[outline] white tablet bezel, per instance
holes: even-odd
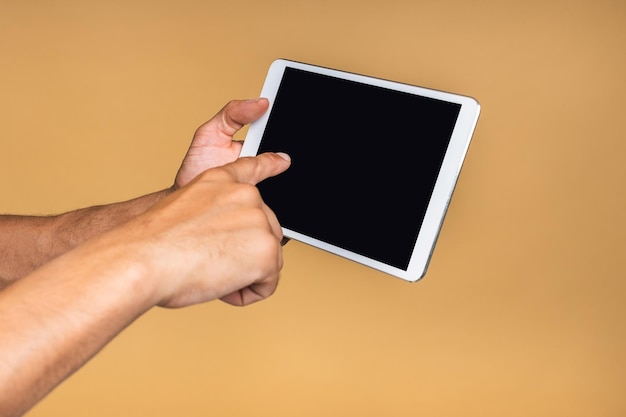
[[[460,110],[438,177],[436,181],[416,243],[407,269],[405,270],[377,261],[283,227],[285,237],[297,240],[413,283],[423,277],[426,271],[463,163],[480,113],[480,105],[474,98],[470,97],[348,72],[282,59],[278,59],[272,63],[268,71],[260,96],[269,99],[270,105],[268,111],[259,119],[250,125],[243,145],[241,156],[256,155],[266,126],[272,111],[272,106],[282,79],[284,71],[288,67],[362,83],[459,104]]]

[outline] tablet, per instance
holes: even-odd
[[[286,172],[257,184],[263,199],[276,215],[287,238],[294,239],[410,282],[418,281],[426,272],[480,112],[479,102],[470,97],[304,63],[280,59],[271,63],[261,94],[271,102],[268,111],[248,128],[241,155],[250,156],[265,152],[287,152],[293,162]]]

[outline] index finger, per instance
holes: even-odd
[[[237,182],[255,185],[267,178],[280,174],[289,168],[292,159],[287,154],[280,152],[268,152],[252,157],[242,157],[233,162],[222,167],[230,172]]]

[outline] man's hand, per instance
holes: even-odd
[[[174,188],[177,189],[187,184],[201,173],[210,168],[218,167],[236,160],[239,156],[243,142],[233,140],[234,134],[244,126],[256,120],[267,111],[269,104],[267,99],[260,98],[252,100],[233,100],[224,107],[212,118],[197,129],[189,149],[176,176]]]
[[[239,158],[236,162],[202,172],[190,183],[161,201],[150,210],[124,228],[134,233],[131,237],[117,236],[116,241],[128,241],[139,237],[136,252],[145,254],[147,265],[153,265],[153,277],[162,277],[157,293],[162,295],[154,303],[167,307],[180,307],[219,298],[228,303],[236,305],[246,305],[265,298],[274,293],[282,263],[281,241],[283,237],[280,225],[273,212],[264,203],[255,185],[262,180],[281,173],[289,167],[290,161],[286,155],[268,153],[253,157]]]
[[[81,244],[92,237],[100,235],[121,223],[142,213],[172,191],[181,188],[207,169],[221,166],[234,161],[239,157],[242,143],[233,140],[233,135],[245,125],[257,119],[267,110],[269,103],[265,98],[255,100],[231,101],[210,120],[198,128],[188,151],[177,174],[174,185],[170,188],[127,201],[86,208],[69,212],[56,216],[28,217],[24,216],[0,216],[0,290],[59,255]]]
[[[181,307],[217,299],[236,305],[246,305],[263,299],[274,293],[282,265],[281,228],[273,213],[264,203],[255,185],[266,178],[283,173],[290,165],[289,156],[273,153],[267,153],[254,157],[240,158],[232,163],[205,171],[184,187],[169,194],[144,213],[58,257],[0,292],[0,416],[20,416],[63,380],[80,367],[137,318],[154,306]]]

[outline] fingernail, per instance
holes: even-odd
[[[291,157],[287,154],[283,152],[277,152],[276,154],[285,160],[291,162]]]

